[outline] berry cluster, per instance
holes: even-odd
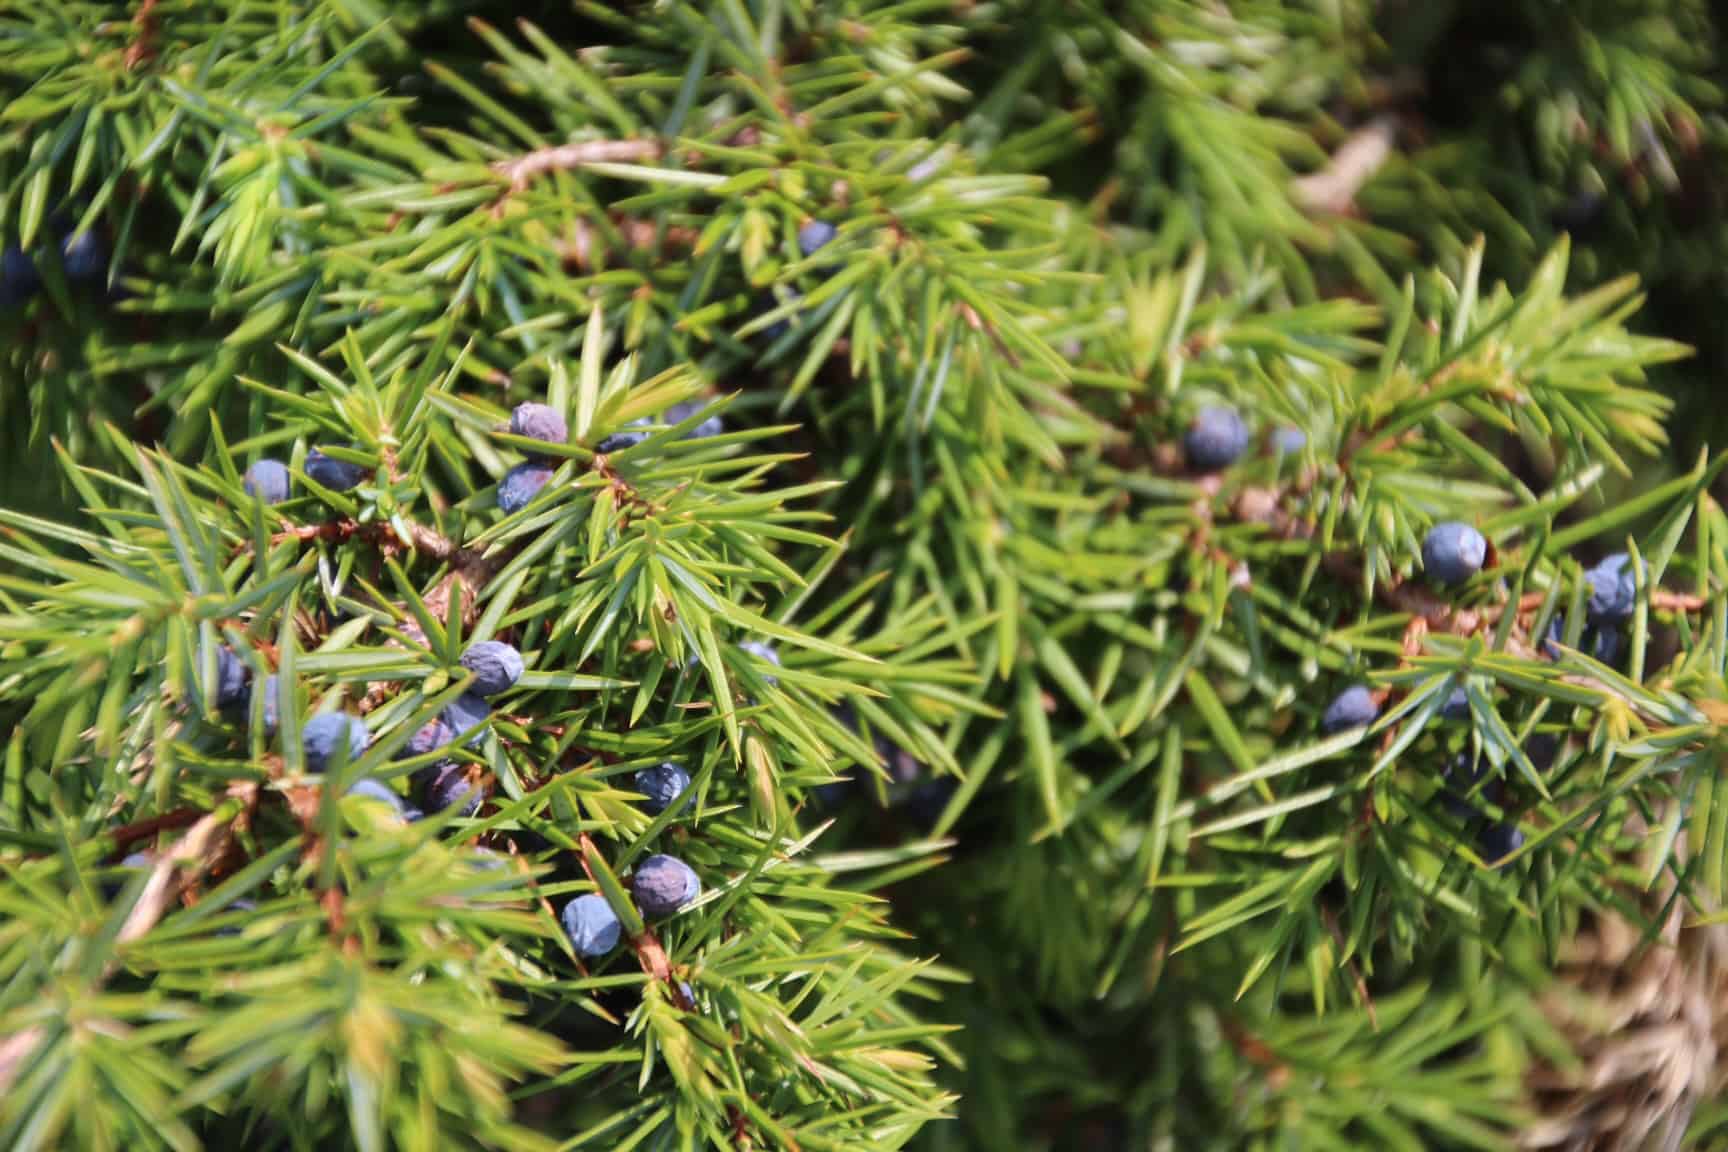
[[[66,280],[73,284],[91,284],[101,280],[109,262],[107,242],[99,231],[92,229],[64,236],[58,243],[59,263]],[[41,290],[42,275],[37,256],[16,245],[8,245],[0,253],[0,310],[12,311],[22,308]]]

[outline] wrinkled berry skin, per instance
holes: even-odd
[[[745,641],[738,644],[739,649],[777,667],[782,663],[775,648],[767,643],[756,641]],[[771,686],[777,685],[777,677],[764,673],[763,678],[765,682]]]
[[[483,735],[483,728],[479,727],[491,716],[491,706],[485,699],[472,692],[465,692],[445,708],[442,718],[456,736],[474,730],[465,743],[471,746],[479,742]]]
[[[803,224],[798,231],[797,240],[799,249],[803,256],[810,257],[835,239],[838,231],[834,225],[824,221],[812,219]]]
[[[552,478],[554,469],[542,463],[528,462],[512,467],[498,483],[496,500],[499,508],[507,515],[516,513],[527,506]]]
[[[363,754],[369,742],[369,735],[364,724],[359,718],[342,713],[325,713],[311,719],[302,730],[302,745],[307,768],[314,772],[323,772],[334,760],[339,743],[346,738],[349,764],[359,759]]]
[[[468,690],[483,697],[491,697],[507,691],[516,685],[525,671],[521,654],[512,646],[501,641],[487,640],[470,645],[461,656],[461,665],[473,673],[473,681]]]
[[[1270,439],[1274,454],[1282,456],[1301,454],[1307,444],[1307,437],[1305,432],[1294,426],[1285,425],[1275,428]]]
[[[1249,430],[1239,413],[1231,407],[1209,407],[1201,410],[1188,429],[1184,441],[1187,461],[1191,469],[1201,472],[1217,472],[1233,464],[1248,448]]]
[[[668,425],[675,425],[693,416],[707,406],[705,401],[693,400],[674,405],[665,413],[664,422]],[[719,435],[724,431],[724,425],[719,415],[713,415],[703,420],[684,434],[684,439],[701,439]]]
[[[1445,720],[1463,720],[1468,718],[1470,714],[1470,708],[1467,690],[1460,686],[1450,694],[1441,708],[1439,714]]]
[[[347,793],[387,804],[400,819],[411,820],[420,817],[418,811],[410,809],[403,797],[382,782],[368,777],[358,780],[348,788]]]
[[[330,457],[315,449],[307,453],[302,466],[304,474],[323,488],[333,491],[348,491],[358,486],[364,478],[365,470],[357,465]]]
[[[553,444],[565,444],[568,438],[567,424],[562,414],[548,405],[529,402],[517,406],[513,411],[510,422],[511,434]]]
[[[642,912],[649,917],[669,916],[695,900],[701,894],[701,884],[695,872],[681,860],[668,855],[657,854],[647,858],[636,870],[632,882],[637,903]]]
[[[278,460],[265,458],[253,463],[247,470],[243,479],[243,486],[247,495],[261,498],[265,504],[275,504],[288,500],[290,493],[290,474],[288,468]]]
[[[243,661],[226,647],[217,650],[216,666],[216,703],[220,709],[232,708],[246,701],[249,675],[249,670]]]
[[[484,798],[483,792],[470,781],[465,766],[452,763],[438,766],[425,782],[422,800],[427,812],[442,812],[456,807],[462,817],[473,817],[479,810]]]
[[[688,773],[679,765],[668,762],[642,769],[634,775],[634,789],[645,797],[643,805],[650,813],[659,814],[674,803],[692,783]]]
[[[1321,723],[1322,732],[1327,735],[1371,724],[1379,715],[1379,708],[1369,688],[1363,685],[1353,685],[1342,692],[1325,708]]]
[[[1586,610],[1589,621],[1596,624],[1623,622],[1632,616],[1636,603],[1636,575],[1627,553],[1617,553],[1607,557],[1584,574],[1590,590],[1586,604]]]
[[[1498,868],[1505,859],[1520,848],[1524,841],[1523,833],[1514,823],[1493,823],[1484,827],[1478,835],[1478,853],[1491,867]]]
[[[62,266],[68,279],[72,281],[91,281],[101,276],[105,270],[108,262],[107,246],[101,235],[93,230],[66,237],[61,246]]]
[[[597,894],[585,894],[572,900],[565,905],[560,917],[565,932],[577,954],[587,958],[597,958],[605,955],[618,945],[622,932],[622,924],[604,897]]]
[[[1486,558],[1487,544],[1483,535],[1472,526],[1453,520],[1436,525],[1427,532],[1422,544],[1423,567],[1430,580],[1440,584],[1454,584],[1463,582],[1480,570]]]
[[[39,272],[32,258],[19,247],[12,245],[6,247],[0,255],[0,307],[15,307],[24,304],[38,291],[41,282]]]
[[[435,717],[420,728],[412,735],[403,747],[402,755],[407,758],[415,758],[427,755],[453,742],[458,734],[443,717]]]

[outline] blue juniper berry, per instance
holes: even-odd
[[[779,667],[781,662],[776,649],[771,645],[758,641],[743,641],[738,644],[739,649],[767,663]],[[767,673],[762,673],[763,680],[771,686],[777,685],[777,677]]]
[[[1379,715],[1379,706],[1369,688],[1364,685],[1353,685],[1342,692],[1329,703],[1322,716],[1321,727],[1323,734],[1330,735],[1348,729],[1370,725]]]
[[[321,451],[313,448],[304,458],[302,470],[305,475],[320,486],[331,491],[348,491],[358,486],[365,477],[366,470],[358,465],[326,455]]]
[[[1478,834],[1478,853],[1491,868],[1500,868],[1507,858],[1519,849],[1524,841],[1523,833],[1514,822],[1496,822],[1486,825]]]
[[[577,954],[587,958],[602,957],[616,947],[622,935],[622,924],[604,897],[593,893],[579,896],[567,903],[561,913],[561,919],[564,930]]]
[[[216,702],[219,709],[232,708],[246,701],[248,694],[249,670],[244,662],[227,647],[217,648],[216,659]]]
[[[643,805],[650,813],[658,814],[672,805],[691,785],[691,778],[686,770],[677,764],[669,762],[640,769],[634,776],[634,790],[645,797]]]
[[[484,792],[470,780],[466,765],[445,763],[435,766],[423,780],[422,803],[427,812],[438,813],[455,807],[463,817],[472,817],[479,811],[484,799]]]
[[[1271,444],[1275,455],[1284,456],[1296,455],[1302,452],[1307,443],[1307,435],[1302,429],[1288,425],[1283,425],[1274,429],[1271,436]]]
[[[497,487],[496,499],[499,509],[507,515],[513,514],[528,506],[552,478],[555,470],[547,464],[535,461],[529,461],[512,467],[500,480]]]
[[[801,254],[806,257],[812,256],[836,238],[838,230],[833,224],[812,218],[798,229],[797,242]]]
[[[524,663],[518,650],[510,644],[493,639],[470,644],[461,656],[461,665],[473,673],[473,680],[469,690],[482,697],[491,697],[507,691],[519,681],[524,671]]]
[[[67,237],[61,244],[62,268],[70,281],[88,281],[96,279],[105,271],[108,261],[107,245],[100,233],[94,230],[89,230]]]
[[[29,301],[41,287],[40,274],[33,259],[21,248],[15,245],[8,245],[0,255],[0,308],[15,308]]]
[[[1442,719],[1453,721],[1467,719],[1470,714],[1470,708],[1468,690],[1461,685],[1450,693],[1440,709],[1439,714]]]
[[[275,674],[269,674],[258,689],[263,695],[262,705],[264,729],[267,734],[274,732],[278,726],[280,705],[279,700],[279,677]]]
[[[673,405],[665,414],[664,421],[667,425],[675,425],[695,415],[707,406],[707,401],[692,400]],[[705,418],[684,434],[684,439],[701,439],[719,435],[725,430],[720,416],[716,414]]]
[[[429,755],[438,749],[450,744],[455,740],[457,733],[441,715],[434,718],[423,725],[411,735],[401,751],[402,758],[415,758]]]
[[[302,728],[302,744],[305,761],[309,770],[322,773],[334,762],[339,746],[346,741],[349,764],[358,759],[364,754],[369,741],[369,735],[364,723],[357,717],[341,713],[324,713],[313,718]]]
[[[1635,608],[1637,575],[1627,553],[1621,552],[1606,557],[1584,573],[1589,589],[1586,610],[1589,621],[1595,624],[1621,623],[1630,618]]]
[[[1486,558],[1487,544],[1485,537],[1474,527],[1458,521],[1450,521],[1435,525],[1425,535],[1422,545],[1422,559],[1424,571],[1432,581],[1442,584],[1455,584],[1465,581],[1481,569]]]
[[[254,462],[247,470],[243,479],[243,488],[248,495],[257,497],[267,504],[275,504],[287,500],[290,494],[290,474],[286,465],[276,459],[264,458]]]
[[[410,808],[405,799],[383,782],[366,777],[354,782],[347,790],[347,794],[381,802],[389,806],[397,817],[411,821],[419,817],[419,812]]]
[[[447,705],[442,715],[443,720],[457,737],[469,732],[466,742],[469,746],[477,744],[483,736],[483,725],[491,716],[491,706],[485,699],[472,692],[465,692],[454,701]]]
[[[556,409],[548,405],[532,402],[526,402],[513,409],[509,427],[512,434],[552,444],[565,444],[568,438],[568,428],[564,416]]]
[[[657,854],[647,858],[637,867],[632,880],[633,890],[639,907],[646,916],[659,917],[671,915],[695,900],[700,895],[701,885],[696,873],[683,861],[665,854]]]
[[[1190,468],[1199,472],[1217,472],[1233,464],[1249,446],[1249,429],[1241,416],[1233,407],[1213,406],[1201,410],[1188,428],[1184,442],[1187,461]]]

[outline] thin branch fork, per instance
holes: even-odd
[[[657,159],[663,154],[659,141],[644,139],[622,140],[593,140],[540,149],[509,160],[493,163],[493,169],[507,178],[513,192],[522,191],[535,178],[550,171],[571,170],[593,163],[634,161]]]
[[[641,935],[632,938],[631,943],[643,970],[654,979],[667,984],[677,1005],[684,1011],[694,1011],[694,1004],[686,995],[680,983],[674,979],[664,948],[653,931],[645,924]],[[591,837],[585,832],[578,837],[583,850],[579,855],[579,862],[589,880],[599,886],[587,857],[589,851],[597,851]]]

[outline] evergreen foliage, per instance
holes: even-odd
[[[546,0],[509,26],[468,0],[0,0],[0,1148],[926,1149],[1704,1147],[1726,1121],[1709,1027],[1637,1065],[1590,1018],[1581,954],[1612,957],[1642,994],[1627,1027],[1713,1014],[1728,877],[1728,524],[1708,414],[1728,353],[1719,319],[1728,244],[1720,23],[1705,0],[1450,1],[1198,0]]]

